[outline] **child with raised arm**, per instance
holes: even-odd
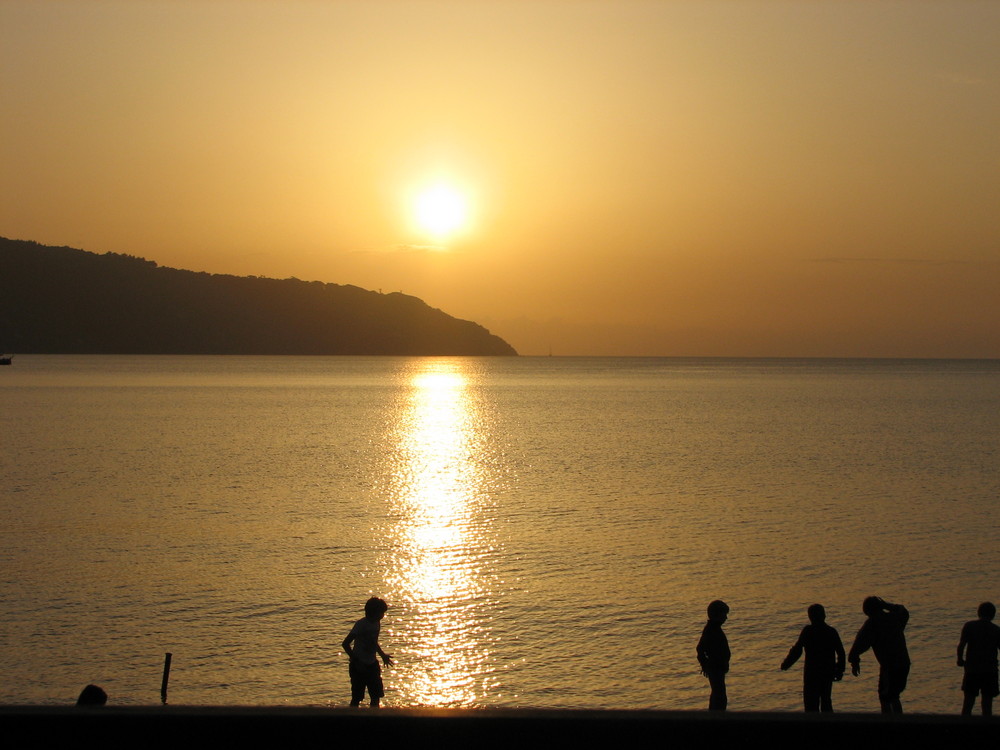
[[[962,711],[962,716],[971,716],[976,696],[981,693],[981,706],[983,716],[992,716],[992,700],[1000,693],[998,682],[998,651],[1000,651],[1000,627],[992,622],[996,613],[996,607],[990,602],[984,602],[978,606],[977,614],[979,619],[967,622],[962,629],[957,651],[957,665],[965,669],[962,685],[964,696]]]
[[[729,606],[721,600],[715,600],[709,604],[707,609],[708,619],[697,646],[697,657],[703,674],[709,679],[711,690],[709,710],[726,711],[728,700],[725,678],[728,672],[731,655],[727,637],[721,628],[728,618]]]
[[[910,661],[904,632],[910,614],[903,605],[890,603],[871,595],[863,601],[862,609],[868,618],[858,632],[848,657],[854,677],[860,675],[860,656],[871,648],[880,666],[878,693],[882,712],[888,714],[902,714],[901,693],[905,690],[910,669]]]
[[[384,688],[381,676],[381,669],[375,655],[380,657],[385,665],[389,666],[393,663],[390,655],[384,653],[379,644],[380,622],[385,615],[388,606],[384,600],[373,596],[365,603],[365,617],[358,620],[342,643],[343,648],[350,658],[349,669],[352,695],[351,706],[358,708],[367,688],[371,707],[378,708],[381,699],[384,695]]]
[[[821,711],[832,712],[832,682],[842,679],[845,669],[845,651],[840,637],[836,629],[825,623],[825,608],[819,604],[812,604],[807,611],[810,623],[803,628],[796,642],[781,665],[783,671],[788,670],[801,656],[805,650],[805,665],[803,675],[803,699],[805,712]]]

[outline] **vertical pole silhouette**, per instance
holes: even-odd
[[[162,704],[166,705],[167,701],[167,694],[169,677],[172,657],[172,653],[168,652],[165,656],[160,692]]]

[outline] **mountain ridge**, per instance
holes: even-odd
[[[156,354],[257,354],[426,355],[517,356],[512,346],[477,323],[455,318],[415,297],[396,292],[384,294],[354,286],[322,282],[209,273],[170,268],[136,256],[109,252],[103,254],[0,237],[0,349],[22,353]]]

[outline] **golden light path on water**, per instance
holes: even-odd
[[[490,576],[483,569],[491,549],[489,526],[483,512],[488,504],[488,480],[481,461],[482,428],[462,360],[421,360],[408,375],[409,399],[399,424],[391,485],[391,514],[396,520],[386,574],[387,592],[392,606],[391,636],[399,646],[389,680],[406,705],[453,706],[474,704],[490,688],[486,668],[489,658],[488,616],[484,611],[490,592]]]

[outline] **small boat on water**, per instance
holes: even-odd
[[[0,366],[5,365],[12,365],[13,355],[4,355],[0,357]]]

